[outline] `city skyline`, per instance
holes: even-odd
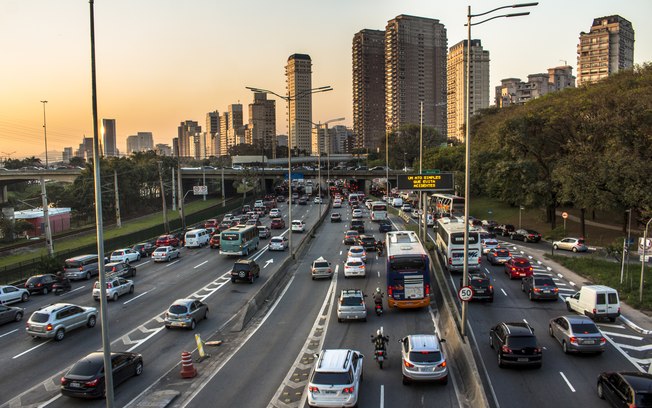
[[[225,110],[227,106],[238,103],[248,105],[254,97],[244,86],[261,87],[284,95],[286,87],[285,66],[290,55],[298,53],[311,55],[313,86],[331,85],[335,90],[313,98],[313,122],[335,117],[345,117],[344,126],[353,126],[351,43],[354,35],[363,29],[384,30],[389,21],[402,14],[437,19],[445,26],[449,47],[466,38],[466,4],[439,6],[416,1],[362,0],[351,2],[336,0],[327,4],[315,3],[308,10],[300,0],[285,1],[281,7],[259,0],[253,6],[213,4],[207,1],[180,4],[172,1],[106,2],[99,0],[95,4],[99,120],[111,118],[116,120],[118,151],[126,151],[126,137],[142,132],[152,132],[155,144],[171,144],[180,123],[189,120],[204,123],[207,112]],[[0,6],[0,32],[5,63],[0,66],[0,85],[4,95],[0,100],[0,157],[44,156],[42,100],[46,100],[48,150],[62,152],[65,146],[76,148],[84,139],[93,135],[90,93],[89,3],[65,0],[55,3],[38,0],[30,3],[14,0],[4,0]],[[579,32],[588,32],[595,18],[616,14],[632,22],[635,33],[634,64],[652,60],[652,29],[645,24],[645,18],[652,10],[652,2],[641,0],[622,4],[606,1],[573,2],[545,1],[531,9],[531,15],[524,18],[497,21],[474,28],[472,38],[481,40],[484,48],[491,52],[490,89],[500,84],[500,79],[546,72],[548,68],[567,64],[576,69]],[[270,95],[276,102],[277,134],[287,133],[286,103]],[[474,14],[510,3],[496,1],[470,1]],[[192,16],[192,24],[178,25],[178,15]],[[218,16],[220,24],[208,24]]]

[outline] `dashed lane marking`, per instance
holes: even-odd
[[[564,374],[563,372],[559,372],[561,376],[564,380],[570,389],[573,393],[576,392],[576,391],[570,382]]]

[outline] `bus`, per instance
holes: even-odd
[[[258,248],[259,240],[257,225],[236,225],[220,233],[220,255],[232,255],[247,256]]]
[[[416,233],[412,231],[395,231],[386,233],[386,246],[387,250],[386,259],[387,298],[389,307],[408,308],[416,308],[427,307],[430,303],[430,271],[429,258]]]
[[[447,217],[464,216],[464,197],[461,197],[449,194],[433,194],[430,199],[430,206],[436,218]]]
[[[464,267],[464,241],[465,225],[463,218],[451,217],[453,218],[445,217],[437,220],[436,245],[439,253],[445,265],[449,272],[458,271],[463,271]],[[472,227],[469,227],[468,252],[468,270],[479,270],[481,265],[482,247],[480,239],[479,232]]]
[[[387,203],[380,201],[374,201],[371,204],[370,214],[371,213],[370,217],[372,221],[379,221],[387,219]]]

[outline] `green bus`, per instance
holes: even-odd
[[[258,248],[259,240],[257,225],[236,225],[220,233],[220,254],[225,255],[247,256]]]

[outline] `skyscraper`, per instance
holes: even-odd
[[[275,101],[267,99],[266,93],[254,93],[254,102],[249,105],[249,131],[251,134],[252,144],[262,150],[262,149],[273,158],[275,158],[276,148],[276,122]]]
[[[386,129],[391,132],[397,130],[404,124],[420,124],[420,102],[423,102],[423,125],[432,126],[443,135],[447,133],[446,116],[446,71],[447,39],[445,26],[437,20],[406,15],[400,15],[388,22],[385,32],[385,93]]]
[[[290,108],[289,121],[289,136],[291,140],[291,147],[312,154],[311,148],[312,108],[312,95],[309,91],[312,89],[311,74],[311,67],[312,65],[310,56],[305,54],[293,54],[288,59],[286,67],[287,89],[290,97],[289,110]]]
[[[142,152],[149,151],[154,149],[153,136],[151,132],[138,132],[137,135],[132,135],[127,137],[127,154],[134,152]]]
[[[190,157],[198,159],[203,158],[203,154],[201,154],[201,149],[199,145],[200,141],[199,135],[201,134],[201,128],[196,121],[187,120],[179,124],[178,131],[178,153],[180,157]]]
[[[206,136],[208,147],[208,156],[220,156],[220,119],[219,112],[216,110],[206,114],[206,126],[205,130],[207,135]]]
[[[466,82],[467,40],[463,40],[451,47],[449,51],[447,62],[447,136],[461,141],[465,139],[466,103]],[[480,110],[489,107],[490,100],[489,95],[489,61],[489,51],[483,50],[480,40],[471,40],[470,79],[470,88],[469,109],[471,117]]]
[[[376,149],[383,145],[385,136],[385,31],[364,29],[354,35],[352,50],[353,96],[353,129],[355,137],[355,147]]]
[[[224,111],[220,116],[220,122],[219,120],[220,128],[220,155],[223,156],[228,154],[228,150],[231,145],[229,145],[228,137],[229,127],[229,111]]]
[[[103,138],[104,154],[106,157],[110,157],[117,156],[116,133],[116,123],[115,119],[102,119],[102,128]]]
[[[577,82],[578,86],[600,80],[623,69],[627,69],[633,67],[634,53],[634,31],[631,22],[617,15],[595,18],[588,34],[581,31],[577,48]]]
[[[243,105],[238,103],[239,104],[234,104],[228,105],[228,121],[229,121],[227,133],[228,147],[231,147],[239,144],[244,143],[243,111]]]

